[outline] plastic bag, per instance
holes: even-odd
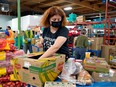
[[[78,84],[81,84],[77,82],[76,76],[80,71],[81,73],[81,71],[83,68],[81,64],[77,62],[73,61],[76,59],[72,58],[69,58],[65,65],[64,65],[61,75],[58,77],[62,79],[62,80],[66,80],[66,81]]]

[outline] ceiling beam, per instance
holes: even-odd
[[[29,11],[42,12],[43,13],[45,11],[39,8],[36,8],[34,9],[28,6],[23,4],[22,6],[21,4],[21,12],[24,11]],[[9,8],[12,8],[13,11],[17,11],[17,9],[16,5],[13,5]]]
[[[25,0],[26,2],[23,4],[28,3],[40,3],[45,1],[47,0],[27,0],[29,1]]]
[[[25,5],[21,5],[21,10],[25,9],[23,10],[30,10],[28,11],[32,10],[30,11],[42,12],[43,13],[45,11],[39,8],[33,8],[29,6]]]
[[[105,9],[103,8],[101,8],[96,4],[91,5],[90,3],[84,0],[83,1],[79,0],[66,0],[67,2],[74,3],[76,5],[77,5],[88,8],[89,9],[96,11],[101,11],[99,10],[105,11]]]
[[[56,5],[63,2],[63,0],[56,0],[53,2],[52,0],[51,2],[48,0],[49,1],[46,0],[46,1],[39,4],[40,5],[35,5],[34,8],[38,7],[36,8],[41,7],[47,7]]]

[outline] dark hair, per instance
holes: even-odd
[[[54,6],[52,7],[51,7],[47,10],[45,12],[42,18],[40,23],[42,23],[40,25],[44,27],[46,27],[50,26],[50,22],[49,21],[52,16],[56,15],[60,15],[62,18],[62,26],[65,26],[67,22],[66,21],[66,15],[63,10],[59,7],[55,6]]]
[[[9,27],[8,25],[7,28],[11,29],[10,25]]]
[[[15,33],[17,31],[12,31]]]
[[[1,30],[3,28],[1,27],[0,27]]]
[[[81,34],[85,35],[86,34],[86,30],[84,29],[82,29],[81,32]]]

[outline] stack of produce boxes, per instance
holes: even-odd
[[[20,83],[20,79],[18,75],[16,75],[17,73],[16,69],[14,67],[14,61],[16,61],[12,58],[16,55],[14,54],[18,52],[16,52],[16,47],[15,46],[11,44],[10,46],[5,39],[0,39],[0,87],[23,87],[21,86],[25,87],[27,85],[21,82]]]

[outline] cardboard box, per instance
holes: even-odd
[[[95,37],[93,38],[89,38],[89,39],[92,43],[92,45],[88,47],[90,50],[101,50],[101,46],[103,45],[103,37]]]
[[[35,59],[27,58],[14,58],[17,60],[16,65],[17,66],[19,67],[16,67],[21,78],[21,81],[26,83],[29,84],[39,87],[42,87],[43,86],[43,82],[44,83],[47,81],[51,81],[55,80],[61,71],[62,71],[63,65],[65,62],[65,55],[61,54],[57,54],[49,58],[44,58],[39,60]]]
[[[109,74],[104,74],[106,73],[102,74],[104,73],[98,73],[94,72],[93,71],[92,76],[95,82],[116,82],[116,71],[112,76]]]
[[[84,61],[83,65],[85,69],[86,70],[93,71],[106,73],[109,72],[110,67],[106,61],[105,58],[86,58]]]
[[[106,60],[109,64],[109,55],[110,57],[109,49],[114,48],[116,47],[113,45],[102,45],[102,57],[107,59]]]
[[[80,23],[85,22],[85,16],[81,15],[83,16],[78,16],[76,19],[77,23]]]
[[[115,56],[116,56],[116,47],[115,48],[111,48],[110,51],[109,49],[110,55]]]

